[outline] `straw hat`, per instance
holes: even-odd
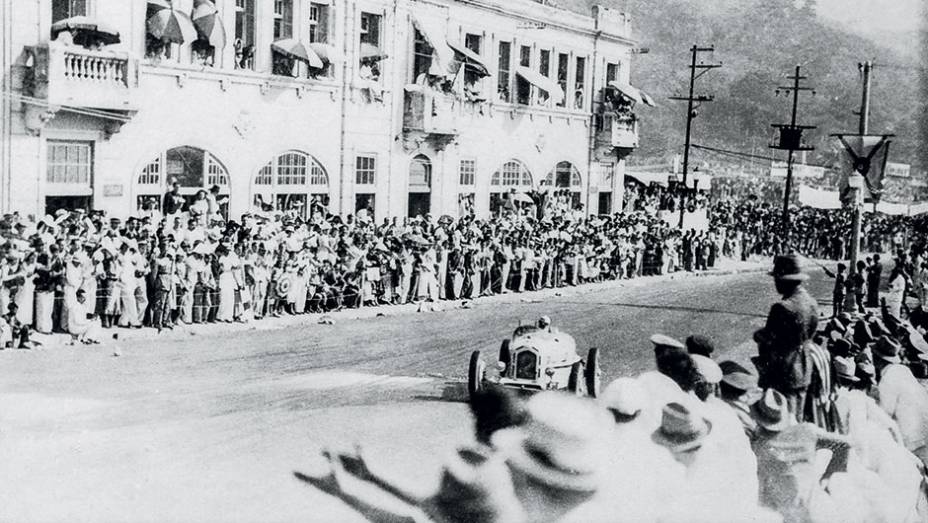
[[[717,363],[708,357],[698,354],[689,354],[695,364],[698,371],[705,381],[710,384],[717,384],[723,379],[723,372]]]
[[[576,492],[593,492],[604,484],[610,455],[605,436],[611,425],[605,413],[586,400],[555,392],[542,392],[531,399],[526,405],[530,418],[523,426],[500,430],[494,433],[491,439],[492,444],[505,458],[510,467],[549,487]]]
[[[723,374],[721,383],[736,390],[747,392],[753,390],[757,387],[758,378],[746,368],[735,362],[731,361],[723,361],[718,365]]]
[[[859,379],[857,376],[857,365],[853,359],[846,357],[841,357],[839,356],[832,359],[837,376],[844,380],[858,383]]]
[[[686,348],[684,344],[677,340],[668,336],[661,334],[656,334],[650,337],[651,344],[654,344],[655,348],[667,348],[685,350]]]
[[[653,433],[652,438],[654,442],[667,448],[672,452],[677,453],[698,449],[711,431],[711,423],[706,419],[698,415],[686,406],[680,403],[672,402],[664,406],[662,413],[662,422],[660,427]]]
[[[648,399],[644,388],[640,385],[638,381],[633,378],[623,377],[615,380],[608,385],[602,392],[599,400],[606,409],[612,411],[617,421],[623,418],[627,419],[637,416],[648,404]]]
[[[757,424],[769,431],[778,432],[792,425],[793,415],[789,410],[787,401],[784,395],[774,389],[766,389],[760,399],[751,406],[751,411]]]

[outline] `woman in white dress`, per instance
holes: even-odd
[[[234,321],[236,283],[234,274],[237,264],[235,255],[230,252],[226,246],[221,246],[217,250],[220,274],[218,282],[219,296],[219,300],[217,316],[217,321],[228,322]]]
[[[35,283],[34,281],[36,269],[36,255],[34,251],[27,254],[20,267],[20,272],[24,279],[23,283],[18,289],[14,297],[14,302],[18,307],[17,314],[17,318],[22,324],[30,326],[33,324],[34,313]]]
[[[906,280],[904,273],[897,261],[889,280],[890,289],[886,297],[886,302],[889,313],[895,317],[901,319],[901,309],[905,298]]]

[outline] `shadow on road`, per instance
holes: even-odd
[[[444,385],[440,396],[430,395],[415,395],[414,399],[422,401],[455,402],[467,403],[469,399],[466,383],[447,381]]]
[[[699,313],[718,314],[722,314],[756,318],[766,318],[767,314],[755,313],[748,313],[741,311],[733,311],[717,309],[697,307],[680,306],[674,305],[645,304],[606,302],[562,302],[562,303],[577,305],[598,305],[645,309]]]

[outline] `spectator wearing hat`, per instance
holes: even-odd
[[[719,386],[724,377],[721,367],[709,358],[698,354],[690,354],[702,379],[696,395],[702,400],[699,404],[701,411],[710,422],[713,429],[702,452],[708,456],[711,451],[715,453],[711,462],[716,469],[714,475],[721,479],[715,483],[723,491],[752,503],[756,503],[757,483],[756,461],[738,415],[728,404],[717,396]]]
[[[30,337],[31,330],[29,325],[20,322],[18,315],[18,305],[15,303],[10,303],[7,309],[7,313],[3,315],[0,324],[2,324],[4,343],[0,343],[0,349],[8,347],[20,349],[29,349],[33,346]]]
[[[869,396],[861,388],[862,381],[858,376],[857,365],[854,360],[848,357],[835,357],[834,362],[837,380],[835,407],[836,431],[852,437],[867,438],[873,429],[881,430],[900,446],[904,444],[903,438],[896,422]]]
[[[807,347],[817,329],[818,319],[817,304],[802,284],[809,278],[802,270],[798,255],[779,255],[774,258],[774,267],[770,274],[774,277],[775,286],[782,299],[770,308],[765,326],[754,334],[759,354],[756,360],[759,373],[759,385],[763,388],[774,388],[786,397],[793,415],[799,420],[803,419],[807,391],[812,381],[813,365],[812,358]]]
[[[783,515],[785,521],[808,521],[810,502],[825,472],[815,467],[816,450],[826,448],[833,451],[830,469],[837,470],[845,469],[851,445],[850,439],[825,431],[812,423],[798,423],[790,408],[787,398],[776,389],[766,389],[760,399],[752,405],[751,410],[758,425],[758,433],[752,444],[757,460],[760,504],[774,510]]]
[[[750,412],[750,405],[756,400],[757,378],[747,369],[734,361],[722,361],[719,366],[723,374],[719,387],[720,397],[732,410],[738,418],[746,436],[751,440],[756,436],[757,425]]]
[[[602,491],[597,501],[610,501],[615,499],[610,489],[612,471],[608,441],[611,424],[605,412],[580,399],[553,392],[542,392],[527,402],[528,420],[523,426],[500,430],[493,434],[492,444],[506,461],[511,475],[516,495],[524,509],[529,521],[554,522],[570,515],[580,521],[601,521],[607,513],[597,513],[581,518],[575,513]]]
[[[873,358],[878,380],[877,388],[879,405],[898,425],[906,448],[928,465],[928,392],[912,374],[909,368],[903,364],[900,356],[901,346],[887,336],[882,336],[873,347]]]
[[[661,493],[671,490],[683,491],[685,484],[685,468],[675,461],[668,450],[651,439],[653,429],[646,417],[650,402],[646,391],[636,379],[624,377],[611,382],[602,392],[599,401],[615,420],[612,447],[615,472],[612,487],[619,494],[614,521],[652,521],[666,509]]]
[[[843,309],[844,301],[847,294],[847,278],[845,274],[847,267],[844,263],[838,263],[834,279],[835,279],[832,296],[833,298],[833,311],[832,318],[836,317]]]
[[[714,342],[709,337],[701,335],[692,335],[687,338],[685,343],[687,351],[691,354],[697,354],[708,358],[712,358],[712,354],[715,350]]]
[[[717,511],[717,520],[730,520],[736,514],[750,512],[756,505],[756,471],[750,471],[754,478],[745,477],[735,462],[737,459],[731,451],[724,446],[723,440],[715,438],[716,427],[709,418],[703,415],[704,409],[690,399],[685,399],[680,403],[668,403],[662,410],[661,426],[652,434],[652,440],[669,451],[677,462],[685,468],[684,486],[677,502],[666,500],[668,511],[673,514],[682,513],[682,507],[704,504],[714,507]],[[671,520],[681,520],[679,516],[674,516]]]
[[[879,306],[879,292],[883,267],[878,254],[873,256],[873,261],[867,269],[867,295],[866,306],[873,308]]]

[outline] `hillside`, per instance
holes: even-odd
[[[658,109],[642,108],[639,113],[643,121],[641,148],[630,160],[641,165],[665,160],[682,150],[686,103],[667,100],[673,94],[685,94],[688,81],[689,48],[694,44],[714,44],[716,53],[703,59],[721,61],[725,66],[710,72],[697,81],[697,93],[713,94],[716,101],[701,108],[694,124],[693,143],[763,155],[782,154],[765,148],[774,136],[770,123],[789,123],[790,98],[775,95],[776,86],[788,84],[786,78],[799,63],[817,95],[805,94],[800,100],[800,123],[819,126],[807,138],[817,149],[808,161],[818,163],[832,163],[838,152],[828,134],[856,130],[861,87],[857,63],[868,59],[878,64],[873,74],[871,132],[896,133],[890,160],[928,167],[928,151],[917,146],[928,138],[928,81],[923,64],[914,57],[928,55],[925,51],[901,54],[817,16],[813,1],[800,9],[790,0],[601,0],[588,3],[612,4],[631,13],[637,38],[651,52],[636,56],[632,65],[632,82],[652,95],[660,105]],[[715,154],[696,152],[695,161],[726,160]],[[925,44],[914,40],[911,47]]]

